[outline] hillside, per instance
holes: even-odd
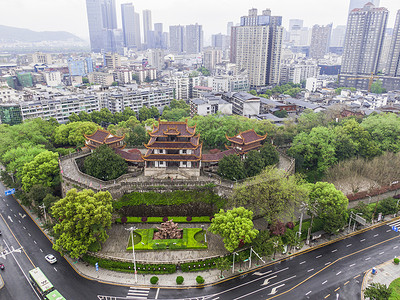
[[[23,28],[12,27],[8,26],[0,25],[0,42],[31,42],[54,41],[65,41],[69,40],[70,41],[80,42],[83,40],[78,37],[68,32],[62,31],[44,31],[38,32]]]

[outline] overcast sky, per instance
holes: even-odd
[[[324,25],[333,22],[334,26],[346,24],[348,9],[350,0],[246,0],[131,0],[116,0],[119,27],[121,27],[120,4],[132,2],[135,7],[135,11],[141,13],[145,9],[151,9],[153,23],[164,23],[164,31],[168,31],[168,25],[184,25],[197,23],[203,25],[206,40],[210,39],[209,35],[217,33],[226,33],[226,25],[230,20],[235,24],[239,22],[241,16],[248,14],[248,9],[253,7],[258,9],[260,14],[263,9],[270,8],[273,15],[283,16],[284,27],[287,27],[289,19],[303,19],[305,26],[309,27],[315,24]],[[28,28],[35,31],[54,30],[61,30],[70,32],[82,38],[88,38],[88,30],[85,0],[0,0],[0,25]],[[379,5],[390,9],[388,27],[394,27],[395,12],[400,8],[400,0],[381,0]]]

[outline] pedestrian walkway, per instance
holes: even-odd
[[[393,264],[393,259],[386,262],[376,267],[375,268],[377,272],[374,276],[372,273],[372,269],[367,271],[364,276],[361,293],[361,300],[365,299],[364,296],[364,291],[370,284],[375,283],[380,283],[389,286],[392,281],[400,277],[400,265]]]

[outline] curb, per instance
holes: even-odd
[[[1,275],[0,273],[0,291],[5,285],[5,284]]]

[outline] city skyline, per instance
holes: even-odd
[[[327,1],[304,0],[300,3],[293,0],[286,0],[283,6],[282,1],[272,0],[267,3],[260,0],[254,0],[246,2],[237,1],[233,6],[231,1],[221,0],[215,3],[209,0],[205,0],[200,3],[194,3],[182,0],[170,1],[116,0],[118,28],[122,28],[120,4],[133,2],[136,12],[140,13],[142,19],[142,10],[151,10],[153,23],[163,23],[165,30],[171,25],[185,25],[197,23],[203,25],[205,40],[210,43],[211,34],[226,33],[227,22],[239,23],[240,17],[247,14],[250,8],[256,8],[260,10],[269,8],[277,15],[283,17],[283,25],[287,30],[290,19],[304,19],[304,26],[311,28],[314,24],[325,25],[333,22],[333,27],[347,24],[347,16],[350,0]],[[59,0],[55,1],[43,0],[30,1],[26,0],[18,0],[12,1],[0,0],[0,11],[1,25],[20,27],[37,31],[54,30],[61,30],[70,32],[89,41],[89,34],[85,0]],[[388,27],[393,28],[397,10],[400,9],[400,5],[388,0],[380,0],[380,6],[385,7],[389,10]],[[43,16],[38,20],[37,15]]]

